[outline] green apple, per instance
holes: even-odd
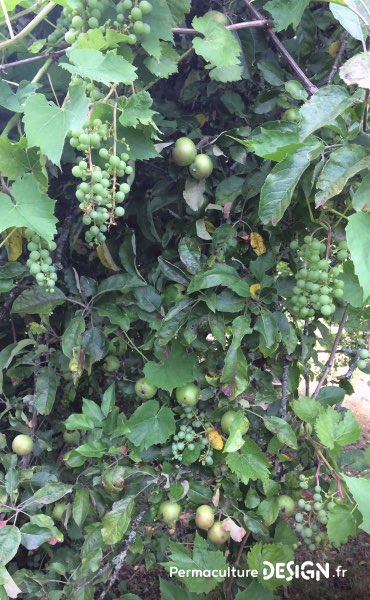
[[[154,397],[157,391],[157,387],[149,382],[146,378],[141,378],[136,382],[135,387],[135,393],[136,393],[138,397],[142,398],[144,400],[148,400]]]
[[[230,410],[225,412],[221,419],[221,428],[224,433],[229,434],[231,426],[234,420],[237,415],[237,412]],[[248,418],[244,416],[240,424],[240,433],[245,434],[248,430],[250,424]]]
[[[214,523],[208,531],[208,539],[215,544],[222,545],[228,541],[230,537],[230,533],[222,528],[221,520]]]
[[[192,383],[175,389],[175,393],[176,399],[179,404],[187,406],[195,406],[200,399],[201,395],[201,391],[199,387]]]
[[[27,456],[32,452],[33,448],[33,439],[29,436],[24,434],[20,434],[15,437],[12,443],[12,448],[13,452],[19,456]]]
[[[213,526],[215,519],[214,514],[214,510],[208,505],[202,505],[197,508],[195,517],[195,521],[198,528],[205,530],[209,530]]]

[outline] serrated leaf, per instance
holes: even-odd
[[[327,531],[330,542],[338,547],[347,542],[349,537],[355,535],[358,529],[358,525],[351,506],[336,505],[333,509],[329,511],[328,516]]]
[[[334,449],[335,445],[344,446],[355,442],[359,439],[361,432],[359,425],[355,419],[352,412],[348,410],[344,413],[338,413],[333,407],[329,406],[324,413],[320,414],[315,423],[315,429],[319,439],[322,444],[331,450]]]
[[[68,56],[71,64],[65,63],[60,63],[60,66],[73,74],[81,75],[79,76],[108,85],[116,83],[122,83],[126,85],[132,84],[137,77],[135,67],[121,56],[117,55],[113,52],[108,52],[105,54],[97,50],[87,49],[73,49],[69,51]]]
[[[347,240],[356,275],[363,290],[363,302],[366,303],[370,295],[370,214],[357,213],[350,216],[346,228]]]
[[[264,576],[266,564],[264,563],[271,563],[275,566],[277,562],[285,566],[284,571],[286,576],[289,576],[286,567],[287,563],[294,559],[294,553],[292,548],[281,543],[269,544],[263,544],[260,542],[253,545],[247,556],[247,560],[249,568],[258,572],[258,581],[262,584],[264,588],[274,589],[280,586],[283,579],[281,572],[279,574],[279,578],[273,576],[268,579]],[[268,573],[270,574],[270,569],[268,569]]]
[[[299,127],[299,140],[304,141],[308,136],[322,127],[330,125],[338,116],[342,114],[355,103],[359,101],[358,95],[350,95],[343,87],[336,85],[329,85],[318,90],[300,109],[300,113],[301,121]]]
[[[182,587],[179,587],[170,581],[160,578],[159,579],[160,584],[161,600],[207,600],[207,596],[200,594],[193,594],[188,591]],[[124,597],[123,600],[126,600]],[[127,600],[130,600],[128,597]]]
[[[230,469],[240,481],[247,485],[250,480],[254,481],[267,479],[269,475],[269,471],[270,463],[255,442],[250,437],[244,438],[245,443],[239,452],[228,454],[226,458],[226,462]]]
[[[128,439],[136,446],[146,449],[156,444],[161,444],[167,441],[171,435],[175,433],[176,428],[174,416],[171,409],[164,406],[160,407],[159,403],[154,400],[149,400],[138,407],[128,421],[128,426],[130,431],[127,435]]]
[[[365,478],[361,478],[351,477],[345,475],[343,476],[351,494],[358,506],[358,508],[361,513],[363,518],[362,522],[359,526],[362,530],[369,534],[370,534],[370,507],[369,503],[370,491],[370,480]]]
[[[300,420],[310,423],[314,423],[316,419],[322,410],[321,404],[317,401],[310,397],[301,397],[292,401],[292,406],[293,410]]]
[[[45,193],[41,191],[38,183],[32,174],[27,174],[22,178],[18,178],[10,187],[10,191],[13,201],[8,195],[1,193],[0,197],[1,215],[0,232],[12,227],[28,227],[48,242],[52,241],[56,232],[56,226],[57,220],[54,216],[54,209],[55,201],[48,197]]]
[[[316,185],[319,190],[323,190],[316,194],[315,199],[316,207],[323,206],[331,198],[341,193],[350,178],[369,166],[370,162],[370,150],[356,144],[344,146],[333,152],[321,172]]]
[[[226,561],[223,552],[210,550],[207,541],[202,538],[196,532],[192,554],[185,545],[170,541],[170,549],[171,553],[169,562],[162,564],[168,572],[173,566],[177,569],[184,569],[185,571],[194,570],[222,572],[227,568]],[[217,576],[213,573],[208,577],[205,575],[198,577],[193,577],[188,575],[180,579],[190,592],[201,593],[208,593],[214,589],[217,585],[226,578],[222,576]]]
[[[160,56],[157,57],[153,56],[149,56],[144,59],[144,63],[148,70],[156,76],[162,79],[167,79],[171,75],[178,71],[178,64],[179,56],[176,50],[167,43],[164,42],[160,44]]]
[[[265,6],[264,8],[269,11],[273,18],[275,30],[279,32],[286,29],[291,25],[296,29],[302,18],[305,8],[309,5],[309,0],[270,0]]]
[[[275,225],[280,221],[291,202],[296,187],[300,179],[313,160],[319,155],[322,149],[321,143],[318,143],[314,146],[309,146],[298,149],[295,153],[276,165],[267,177],[261,191],[259,210],[259,216],[263,224],[270,224]]]
[[[197,17],[192,20],[192,25],[195,30],[203,34],[203,38],[199,37],[193,38],[193,46],[196,53],[204,58],[211,68],[216,68],[221,69],[234,66],[239,67],[240,64],[239,60],[240,50],[239,44],[233,34],[222,25],[206,17]]]
[[[105,514],[102,520],[102,528],[101,530],[103,541],[107,544],[111,545],[120,542],[127,530],[131,520],[131,516],[134,505],[134,502],[132,498],[126,498],[114,503],[111,511]]]
[[[13,92],[9,84],[0,78],[0,105],[10,111],[17,113],[23,112],[24,106],[27,99],[39,86],[39,84],[25,81],[21,81],[15,92]]]
[[[29,97],[25,105],[24,116],[23,120],[29,147],[38,146],[41,150],[41,152],[47,156],[51,162],[59,166],[67,132],[72,129],[79,129],[86,120],[89,108],[89,102],[85,94],[84,86],[80,85],[70,86],[68,102],[61,109],[52,102],[48,102],[45,96],[41,94],[35,94]],[[52,130],[53,135],[49,135]]]
[[[153,101],[149,93],[144,90],[142,90],[132,95],[127,98],[123,96],[120,100],[119,107],[121,108],[122,112],[119,118],[119,122],[125,127],[132,127],[136,128],[138,124],[147,125],[153,124],[152,116],[157,113],[151,109]]]
[[[170,392],[177,387],[183,386],[194,381],[194,368],[196,361],[196,356],[193,354],[187,354],[180,345],[176,344],[171,350],[170,354],[160,363],[148,362],[144,368],[144,375],[153,384],[162,389]]]
[[[274,600],[275,596],[273,594],[271,590],[268,590],[260,585],[255,579],[248,587],[243,590],[239,590],[236,596],[235,595],[235,600]]]

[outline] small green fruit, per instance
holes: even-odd
[[[231,426],[237,414],[235,411],[230,410],[225,412],[221,419],[221,428],[224,433],[229,434]],[[250,423],[246,416],[244,417],[240,425],[240,431],[243,435],[248,431]]]
[[[52,513],[53,520],[62,521],[65,514],[67,508],[67,504],[64,502],[56,502],[54,506]]]
[[[105,489],[110,492],[114,493],[122,491],[124,487],[125,476],[126,470],[124,467],[117,465],[109,468],[102,474],[102,484]]]
[[[215,523],[214,523],[212,527],[208,530],[208,539],[215,544],[220,545],[222,545],[228,541],[230,537],[230,532],[224,530],[220,521],[219,521]]]
[[[282,495],[277,498],[280,514],[284,515],[285,516],[290,516],[294,513],[296,505],[295,501],[290,496],[286,495]]]
[[[19,456],[27,456],[32,452],[33,448],[33,441],[30,436],[24,434],[20,434],[15,437],[12,443],[12,448],[13,452]]]
[[[199,387],[192,383],[175,389],[175,393],[176,399],[179,404],[187,406],[195,406],[200,399],[201,395],[201,391]]]
[[[136,393],[138,397],[142,398],[144,400],[148,400],[154,397],[156,393],[158,388],[154,385],[150,383],[147,379],[143,378],[141,378],[136,382],[135,387],[135,393]]]
[[[105,372],[109,373],[113,373],[117,372],[120,366],[120,362],[116,356],[112,355],[108,355],[105,359],[103,367]]]
[[[202,505],[197,508],[195,517],[195,521],[198,528],[205,530],[209,530],[213,525],[215,520],[214,513],[213,509],[208,505]]]
[[[160,504],[159,511],[165,523],[170,526],[173,526],[178,518],[181,512],[181,507],[178,503],[169,501],[165,501]]]
[[[229,22],[227,17],[224,13],[214,10],[210,10],[203,16],[210,19],[220,24],[221,25],[225,26],[229,25]]]

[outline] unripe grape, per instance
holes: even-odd
[[[130,15],[132,20],[135,21],[141,20],[142,18],[142,13],[140,9],[141,8],[135,7],[133,8],[132,9]]]
[[[367,368],[367,361],[365,360],[359,360],[357,364],[357,367],[361,370],[363,370]],[[31,266],[31,268],[30,271],[32,268]]]

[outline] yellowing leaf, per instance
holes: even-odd
[[[332,58],[335,58],[337,54],[340,47],[340,41],[338,40],[330,44],[327,50],[327,51]]]
[[[8,261],[12,262],[17,260],[22,254],[22,242],[23,228],[9,228],[4,231],[2,235],[4,241],[4,245],[7,251]]]
[[[73,348],[73,355],[69,362],[69,368],[72,374],[74,384],[76,384],[79,379],[82,375],[84,369],[85,361],[85,356],[83,351],[79,348]]]
[[[208,117],[202,113],[198,114],[197,114],[195,118],[200,126],[201,127],[203,127],[206,122],[208,121]]]
[[[266,247],[264,243],[264,241],[262,237],[259,233],[253,232],[250,235],[250,243],[252,248],[257,255],[258,256],[262,255],[262,254],[266,253]]]
[[[215,229],[215,227],[213,223],[207,220],[204,221],[204,222],[207,232],[211,234],[214,233]]]
[[[207,435],[210,445],[213,449],[220,450],[222,450],[224,446],[223,440],[220,434],[216,429],[212,428],[209,428],[205,431],[207,431]]]
[[[97,255],[100,261],[103,265],[105,267],[115,272],[120,271],[120,269],[115,262],[105,242],[103,242],[96,248]]]
[[[260,295],[261,288],[260,284],[256,283],[258,284],[252,284],[250,287],[250,295],[253,300],[258,300]]]

